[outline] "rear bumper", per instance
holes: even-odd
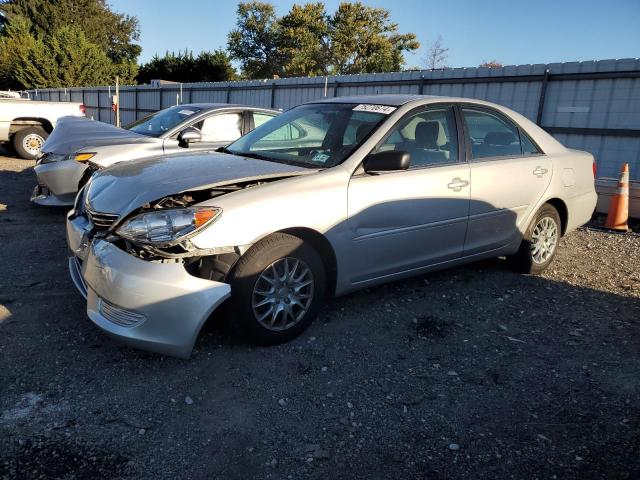
[[[566,231],[567,233],[589,222],[591,219],[595,210],[597,199],[597,195],[594,189],[593,191],[566,199],[568,214],[568,218]]]
[[[188,358],[201,328],[212,312],[230,296],[231,290],[228,284],[201,279],[190,275],[180,263],[162,263],[145,261],[132,256],[106,241],[98,240],[88,245],[83,241],[81,221],[77,218],[69,221],[67,231],[69,247],[73,254],[69,261],[70,274],[77,288],[87,299],[87,313],[92,322],[108,334],[131,346],[168,355]]]
[[[78,190],[78,184],[86,167],[84,164],[70,160],[65,160],[46,164],[39,164],[34,167],[38,183],[31,197],[31,201],[37,204],[47,206],[72,206]]]

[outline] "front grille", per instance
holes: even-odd
[[[109,228],[115,224],[119,217],[117,214],[113,214],[97,212],[87,210],[87,214],[89,219],[93,225],[99,228]]]
[[[100,313],[109,321],[118,325],[129,328],[142,324],[147,318],[142,314],[124,309],[108,302],[100,298],[99,303]]]

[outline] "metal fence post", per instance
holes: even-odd
[[[230,103],[231,91],[232,90],[231,85],[228,85],[226,91],[226,102],[227,104]]]
[[[271,86],[271,94],[270,107],[273,108],[274,108],[275,102],[275,94],[277,86],[278,85],[274,82]]]
[[[338,87],[339,89],[339,83],[338,81],[334,81],[333,97],[337,97]]]
[[[135,122],[138,118],[138,86],[134,87],[134,120]]]
[[[536,120],[536,124],[540,127],[543,114],[546,92],[548,83],[549,75],[549,69],[546,67],[542,81],[540,94],[539,99],[537,115]]]
[[[419,94],[422,95],[424,94],[424,88],[426,81],[424,75],[421,75],[420,79],[419,90]]]
[[[98,89],[96,89],[97,95],[97,106],[98,116],[97,120],[100,121],[101,121],[101,114],[100,95],[100,90]]]

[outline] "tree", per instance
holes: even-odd
[[[0,32],[18,16],[30,20],[30,32],[37,38],[42,39],[63,27],[70,26],[75,26],[82,29],[88,41],[99,46],[114,63],[135,62],[141,51],[141,47],[133,42],[139,40],[139,23],[136,17],[123,14],[112,11],[105,0],[3,0],[0,4]]]
[[[18,64],[25,61],[29,53],[35,46],[36,41],[30,33],[30,22],[24,18],[18,17],[10,24],[6,25],[3,29],[3,35],[0,36],[0,89],[18,89],[24,86],[14,78],[14,73]]]
[[[279,20],[279,49],[283,63],[283,73],[288,76],[304,76],[327,75],[330,61],[329,56],[329,23],[324,4],[319,2],[302,5],[294,5],[288,13]]]
[[[403,52],[416,50],[420,46],[414,34],[398,34],[398,24],[390,22],[390,11],[380,8],[369,7],[359,2],[349,3],[341,3],[330,21],[331,51],[332,72],[343,74],[399,71],[404,63]]]
[[[231,58],[239,61],[244,75],[250,78],[269,78],[282,73],[282,61],[279,52],[279,27],[274,5],[258,1],[239,2],[237,12],[237,28],[228,33],[228,50]]]
[[[444,47],[443,44],[442,37],[439,35],[437,39],[431,46],[428,52],[426,61],[426,65],[428,69],[446,68],[446,61],[448,57],[448,53],[449,49]]]
[[[117,72],[117,67],[109,59],[99,46],[88,41],[81,29],[73,26],[61,28],[43,40],[35,40],[29,49],[20,56],[14,65],[13,78],[24,88],[37,88],[75,86],[92,86],[103,85],[112,83],[116,73],[126,73],[125,68]],[[124,77],[123,84],[133,79]]]
[[[239,4],[237,28],[228,35],[228,47],[231,57],[240,62],[243,75],[250,78],[269,78],[273,76],[301,76],[398,71],[404,64],[404,52],[416,50],[419,46],[415,34],[400,34],[396,23],[391,22],[389,11],[381,8],[369,7],[359,2],[341,4],[333,15],[328,15],[322,2],[308,3],[304,5],[294,5],[284,17],[277,18],[273,4],[253,1]]]
[[[154,56],[151,61],[141,66],[137,79],[141,83],[148,83],[153,79],[160,79],[181,82],[210,82],[231,80],[235,78],[235,72],[228,55],[220,49],[213,52],[201,52],[195,59],[192,52],[165,53],[164,57]]]
[[[482,61],[484,62],[479,65],[479,67],[492,68],[502,68],[503,64],[498,61],[494,59],[493,60],[487,61]]]

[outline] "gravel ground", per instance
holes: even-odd
[[[98,331],[85,317],[85,304],[67,276],[63,211],[33,207],[28,201],[34,178],[30,162],[0,157],[0,272],[0,478],[231,478],[314,479],[387,478],[640,479],[640,237],[582,229],[565,237],[554,266],[542,277],[514,275],[501,260],[479,263],[363,291],[328,302],[317,322],[301,337],[280,347],[258,348],[235,341],[221,322],[213,322],[199,340],[193,357],[187,361],[145,353],[121,346]]]

